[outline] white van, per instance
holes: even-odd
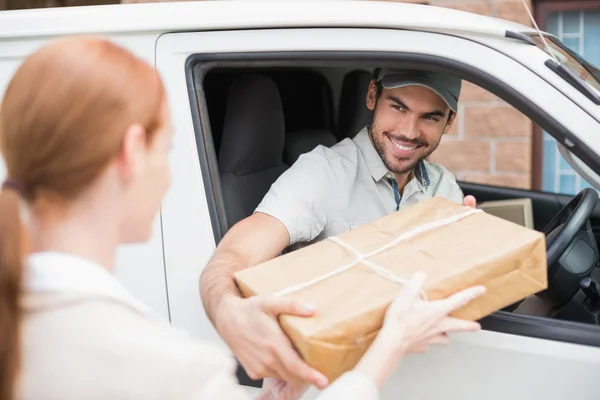
[[[91,34],[107,36],[156,66],[165,81],[176,130],[172,153],[173,181],[156,222],[151,241],[120,250],[117,276],[135,295],[172,322],[203,339],[222,342],[204,314],[198,291],[198,277],[222,236],[232,224],[252,212],[273,181],[302,153],[320,144],[329,146],[357,132],[371,118],[364,107],[364,95],[374,67],[403,66],[451,72],[491,93],[534,122],[558,142],[562,154],[582,177],[600,190],[600,72],[549,35],[543,40],[534,29],[510,22],[443,8],[376,1],[242,1],[202,1],[65,8],[0,12],[0,94],[23,59],[47,42],[62,35]],[[534,228],[549,234],[550,293],[561,305],[551,318],[521,315],[508,308],[484,319],[482,333],[456,336],[452,344],[405,360],[383,390],[382,398],[468,400],[493,399],[598,399],[600,391],[600,298],[593,282],[600,284],[599,252],[600,232],[600,206],[594,189],[586,189],[577,197],[460,182],[465,194],[474,194],[479,201],[531,198]],[[240,383],[253,393],[260,382],[251,381],[239,368]],[[265,78],[277,85],[279,97],[264,89]],[[304,398],[313,398],[316,391],[310,391]]]

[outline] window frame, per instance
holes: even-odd
[[[542,31],[546,31],[548,14],[556,12],[581,11],[585,11],[600,10],[600,0],[534,0],[534,18],[538,26]],[[538,124],[533,124],[532,131],[532,147],[531,170],[531,186],[532,190],[542,191],[543,181],[543,130]]]
[[[202,83],[208,71],[213,68],[232,66],[240,67],[273,66],[314,66],[316,61],[322,66],[329,62],[343,66],[351,62],[358,66],[370,67],[374,65],[388,66],[401,64],[413,68],[427,68],[442,72],[459,73],[462,77],[498,96],[530,118],[535,126],[540,126],[560,141],[571,140],[582,153],[584,162],[599,163],[588,158],[591,152],[576,136],[540,107],[517,92],[508,84],[495,77],[468,64],[443,57],[417,53],[364,51],[280,51],[274,52],[199,54],[191,54],[184,64],[195,137],[215,241],[218,244],[226,227],[224,207],[217,161],[213,143],[204,90]],[[480,320],[483,330],[495,332],[556,341],[566,343],[600,347],[600,326],[533,316],[514,314],[502,310]],[[242,385],[260,387],[261,382],[250,379],[242,368],[238,366],[237,377]]]

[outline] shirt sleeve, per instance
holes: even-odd
[[[433,195],[443,197],[458,204],[462,204],[464,200],[464,195],[462,190],[458,184],[454,175],[454,174],[439,164],[432,163],[428,163],[429,168],[433,171],[436,180]]]
[[[283,223],[289,233],[290,245],[300,242],[311,241],[325,229],[329,215],[335,207],[336,198],[336,178],[326,148],[321,145],[312,151],[304,154],[285,172],[277,179],[254,212],[260,212],[276,218]]]
[[[453,189],[449,197],[449,200],[453,201],[459,204],[462,204],[464,200],[464,194],[458,183],[454,182],[453,185]]]

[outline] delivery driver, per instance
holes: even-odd
[[[277,314],[311,315],[313,310],[286,300],[266,301],[258,298],[242,299],[236,289],[232,273],[275,257],[290,245],[320,240],[373,221],[397,210],[435,196],[439,196],[475,207],[475,199],[471,196],[465,198],[453,175],[443,167],[425,160],[438,146],[443,135],[447,133],[455,119],[462,80],[450,75],[425,71],[390,69],[380,69],[370,83],[365,105],[373,112],[371,124],[363,129],[352,139],[346,139],[330,148],[320,146],[303,156],[275,182],[254,213],[231,228],[222,240],[200,279],[201,297],[209,318],[252,378],[272,377],[286,380],[289,385],[300,385],[307,381],[323,388],[322,375],[301,361],[276,321]]]

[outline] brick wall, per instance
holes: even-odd
[[[490,93],[468,82],[464,82],[456,120],[449,134],[443,138],[438,150],[432,155],[431,159],[444,165],[456,175],[458,179],[470,182],[524,188],[531,188],[531,147],[532,125],[530,120],[514,108]]]
[[[531,188],[532,142],[533,125],[529,119],[514,108],[490,93],[468,82],[464,82],[456,121],[449,135],[443,138],[440,146],[431,159],[444,165],[460,179],[468,182],[492,184],[527,189]],[[429,0],[427,4],[452,8],[515,21],[530,26],[530,22],[521,0]]]

